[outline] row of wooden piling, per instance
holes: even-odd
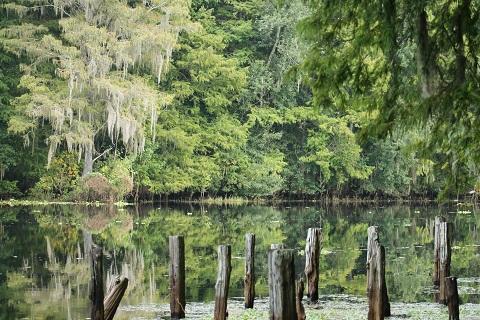
[[[305,320],[305,312],[302,302],[305,284],[303,278],[295,280],[294,250],[285,248],[284,244],[272,244],[268,253],[268,271],[270,320]],[[447,223],[443,217],[437,217],[435,221],[434,246],[434,261],[433,284],[439,287],[437,301],[448,305],[450,320],[459,320],[459,301],[456,277],[450,277],[451,247],[451,224]],[[385,248],[381,244],[377,226],[370,226],[368,230],[367,255],[367,278],[368,320],[381,320],[391,315],[388,293],[385,277]],[[112,319],[128,284],[128,279],[119,279],[109,288],[106,299],[103,295],[103,277],[102,249],[96,246],[92,247],[92,289],[90,298],[92,305],[91,318],[95,320],[108,320]],[[169,236],[169,253],[170,307],[172,319],[180,319],[185,317],[186,298],[185,293],[185,244],[183,235]],[[322,239],[322,228],[308,228],[305,250],[305,276],[308,299],[313,302],[318,301],[319,263]],[[215,291],[214,320],[224,320],[228,318],[227,303],[231,270],[231,245],[219,245],[218,250],[218,268]],[[255,258],[255,234],[247,233],[245,237],[245,259],[244,300],[245,308],[253,308],[255,295]]]

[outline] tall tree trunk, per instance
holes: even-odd
[[[93,172],[93,145],[87,147],[84,153],[84,164],[82,176],[85,176]]]
[[[397,13],[395,0],[383,0],[383,9],[385,12],[384,20],[383,22],[385,26],[385,40],[383,48],[387,58],[388,70],[390,77],[387,91],[384,97],[383,106],[384,110],[388,110],[389,112],[383,112],[386,121],[390,122],[396,117],[396,108],[395,108],[398,96],[398,88],[400,83],[399,76],[400,62],[398,57],[397,20]]]
[[[267,63],[267,67],[271,64],[272,60],[278,45],[280,38],[281,31],[281,27],[279,24],[276,29],[275,41],[268,58]]]
[[[435,65],[435,55],[430,44],[428,30],[427,13],[423,7],[419,12],[417,19],[417,67],[420,79],[421,79],[421,89],[423,98],[427,98],[434,93],[434,79],[435,73],[434,69]]]
[[[466,67],[466,61],[464,44],[464,40],[465,26],[469,23],[470,15],[470,0],[463,0],[461,4],[458,8],[454,17],[455,44],[455,60],[456,66],[455,85],[461,85],[465,82],[466,76],[465,77]]]

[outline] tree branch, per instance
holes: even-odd
[[[93,163],[100,158],[110,151],[112,149],[111,147],[107,149],[98,156],[92,160]]]

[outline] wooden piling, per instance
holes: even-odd
[[[445,282],[445,278],[450,277],[451,251],[451,231],[452,227],[450,223],[446,222],[440,222],[437,229],[435,231],[435,238],[438,238],[438,273],[439,285],[438,302],[443,304],[447,304],[447,295]]]
[[[215,295],[214,320],[226,320],[228,316],[227,307],[227,303],[229,287],[230,276],[231,270],[231,245],[220,245],[218,248],[218,268],[217,279],[215,289],[216,290]]]
[[[278,249],[274,250],[270,250],[268,254],[269,284],[269,293],[270,315],[270,320],[297,320],[295,287],[294,260],[293,250],[283,249]]]
[[[184,237],[180,235],[169,236],[169,249],[170,261],[169,268],[170,290],[170,303],[171,319],[178,319],[185,318],[185,308],[186,304],[185,289],[185,252]]]
[[[128,286],[128,279],[123,277],[116,276],[111,282],[103,303],[104,305],[104,320],[112,320],[121,301]]]
[[[307,237],[305,249],[305,258],[306,256],[305,270],[304,270],[307,283],[307,296],[311,302],[316,302],[318,299],[318,292],[319,270],[319,261],[321,248],[322,228],[309,228],[307,233]]]
[[[459,320],[459,300],[457,282],[457,278],[455,277],[446,277],[445,279],[446,295],[446,300],[448,308],[449,314],[449,320]]]
[[[369,305],[368,320],[382,320],[386,317],[390,316],[390,307],[385,278],[385,248],[381,245],[380,245],[377,226],[370,226],[368,230],[367,261],[367,292]]]
[[[284,244],[271,244],[270,246],[270,250],[286,249],[286,245]],[[269,285],[271,283],[271,279],[270,278],[271,274],[272,273],[268,272],[268,281]],[[268,260],[267,264],[270,265],[270,260]],[[268,255],[268,259],[270,259],[270,255]]]
[[[432,278],[433,276],[433,283],[436,287],[440,285],[440,226],[442,222],[446,222],[445,218],[441,216],[437,216],[435,217],[434,228],[434,268]]]
[[[91,267],[92,271],[91,276],[90,294],[91,308],[91,320],[104,320],[104,300],[103,277],[103,249],[96,245],[92,245],[91,250]]]
[[[305,310],[302,302],[303,298],[304,288],[304,281],[301,277],[300,279],[296,281],[296,309],[297,319],[300,320],[304,320],[306,319]]]
[[[245,308],[253,308],[255,295],[255,283],[254,264],[255,242],[255,234],[247,233],[245,237],[245,266],[244,289],[244,302]]]

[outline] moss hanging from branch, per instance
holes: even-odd
[[[23,16],[42,8],[42,15],[50,12],[58,16],[61,33],[55,38],[46,27],[29,24],[22,24],[3,29],[0,34],[0,38],[6,49],[19,55],[23,55],[31,59],[20,84],[26,93],[15,100],[17,114],[10,122],[10,131],[24,134],[27,140],[40,124],[47,121],[51,128],[51,136],[46,140],[49,146],[48,159],[49,164],[59,147],[65,143],[69,151],[77,151],[79,155],[95,147],[96,134],[105,128],[112,143],[121,142],[128,152],[137,153],[143,151],[145,143],[145,126],[149,121],[153,138],[157,116],[157,109],[169,101],[149,80],[150,76],[154,77],[158,86],[162,74],[166,72],[179,32],[188,24],[188,1],[151,1],[139,3],[133,8],[125,2],[109,0],[96,1],[84,0],[56,0],[52,1],[25,1],[21,7],[12,2],[4,4],[4,10]],[[54,65],[54,73],[45,72],[43,65]]]

